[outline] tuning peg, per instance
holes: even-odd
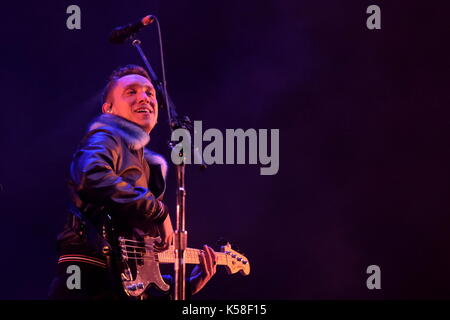
[[[217,243],[218,246],[226,246],[228,243],[228,241],[226,240],[222,237],[218,239],[216,243]]]
[[[240,252],[240,248],[238,244],[239,243],[233,242],[232,249],[237,252],[240,253],[242,252]]]
[[[243,253],[242,251],[236,242],[235,244],[234,242],[233,246],[233,250],[237,252],[242,255],[245,255],[244,251]]]

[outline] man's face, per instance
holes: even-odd
[[[135,123],[143,128],[148,134],[156,124],[158,115],[158,106],[154,87],[148,79],[140,75],[135,74],[131,74],[118,79],[115,84],[109,95],[109,101],[103,105],[103,112],[110,113],[124,118]]]

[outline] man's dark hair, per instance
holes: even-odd
[[[146,78],[151,82],[152,82],[150,77],[145,69],[140,66],[131,64],[129,64],[118,68],[113,71],[109,78],[108,82],[103,91],[102,96],[102,103],[105,103],[107,101],[109,93],[114,87],[118,79],[122,77],[127,75],[134,74],[140,75]]]

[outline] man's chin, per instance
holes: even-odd
[[[154,125],[151,121],[144,121],[140,120],[142,121],[136,121],[137,124],[141,127],[148,133],[153,129]]]

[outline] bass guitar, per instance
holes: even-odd
[[[160,272],[159,265],[175,263],[175,251],[173,246],[167,250],[162,252],[155,252],[154,245],[159,241],[160,237],[154,237],[144,234],[135,229],[130,239],[123,237],[118,237],[118,244],[120,255],[120,275],[122,287],[127,295],[133,297],[139,297],[149,286],[153,285],[163,291],[168,291],[170,287],[164,280]],[[217,264],[225,266],[229,274],[233,274],[239,272],[243,275],[249,275],[250,271],[250,263],[246,257],[231,248],[231,245],[228,243],[221,247],[221,251],[216,253],[218,259]],[[184,258],[186,264],[200,264],[200,255],[203,250],[190,248],[186,248]]]

